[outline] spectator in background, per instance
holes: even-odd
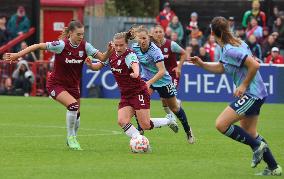
[[[172,31],[170,27],[168,27],[170,26],[166,27],[165,36],[166,39],[171,39],[171,37]]]
[[[277,17],[279,17],[279,11],[278,6],[274,6],[273,9],[272,15],[268,16],[267,25],[271,30],[272,28],[274,23]]]
[[[269,35],[267,39],[267,41],[265,41],[262,45],[262,53],[263,53],[262,57],[265,58],[270,55],[270,54],[272,47],[279,47],[279,44],[276,43],[275,38],[271,35]]]
[[[186,31],[188,36],[190,33],[191,33],[193,25],[194,27],[198,26],[198,14],[196,12],[192,12],[191,15],[189,22],[189,23],[186,27]]]
[[[178,40],[178,36],[177,32],[172,32],[171,35],[170,40],[171,40],[179,44],[180,45]]]
[[[259,26],[257,20],[255,18],[251,18],[250,23],[246,31],[246,38],[247,38],[252,35],[254,35],[256,37],[257,41],[257,42],[261,42],[263,35],[263,30],[261,26]]]
[[[29,96],[30,93],[32,88],[31,88],[34,81],[34,76],[32,72],[29,68],[28,63],[24,60],[22,60],[18,62],[16,70],[14,71],[12,75],[13,81],[13,88],[19,93],[23,92],[24,96]]]
[[[37,59],[34,52],[30,52],[32,53],[27,54],[22,57],[21,56],[21,60],[24,60],[28,62],[33,62],[37,60]],[[20,47],[21,45],[21,50],[23,50],[28,47],[27,43],[24,41],[22,41]]]
[[[242,26],[238,26],[237,25],[236,30],[235,36],[239,38],[244,41],[246,40],[246,35],[245,30]]]
[[[242,20],[242,26],[246,28],[248,27],[248,23],[249,23],[252,17],[254,17],[257,21],[259,25],[259,26],[264,27],[266,27],[266,16],[264,12],[260,10],[260,4],[259,0],[253,0],[252,3],[252,9],[245,12],[245,13]]]
[[[270,36],[269,28],[268,27],[264,27],[263,30],[263,35],[262,39],[259,43],[259,44],[263,44],[264,41],[267,41],[269,34]]]
[[[178,40],[177,43],[180,45],[183,39],[184,33],[183,27],[179,21],[178,17],[176,16],[175,15],[172,19],[171,23],[169,25],[170,29],[171,27],[172,32],[176,32],[178,36]]]
[[[261,62],[262,64],[263,62],[262,55],[261,46],[257,43],[257,39],[256,38],[253,34],[249,36],[248,39],[247,44],[249,47],[253,55],[258,58]]]
[[[279,37],[279,33],[278,32],[275,32],[271,33],[271,34],[273,38],[274,38],[276,43],[278,47],[279,48],[283,48],[283,46],[284,44],[281,43]]]
[[[163,9],[156,18],[156,23],[160,25],[164,28],[164,31],[166,31],[166,29],[169,24],[172,20],[173,17],[177,15],[171,10],[170,3],[168,2],[166,2],[163,7],[164,7]]]
[[[204,47],[200,47],[199,49],[199,53],[198,57],[202,59],[204,62],[211,62],[209,54],[207,53],[205,48]]]
[[[6,76],[4,77],[2,77],[0,85],[0,94],[3,95],[11,95],[12,93],[12,81],[10,77]]]
[[[191,56],[192,57],[193,57],[192,50],[193,52],[192,46],[188,45],[190,46],[186,46],[185,50],[187,55],[187,60],[185,61],[189,61]]]
[[[273,47],[271,50],[271,54],[266,58],[265,63],[278,64],[284,64],[284,60],[283,56],[280,55],[280,52],[278,47]]]
[[[194,26],[193,25],[192,30],[188,38],[189,43],[192,39],[196,39],[198,42],[199,46],[200,46],[202,45],[203,35],[202,31],[199,30],[198,26]]]
[[[229,27],[232,33],[235,34],[236,31],[235,26],[235,20],[233,16],[231,16],[228,18],[229,26]]]
[[[210,35],[208,38],[208,40],[204,46],[205,48],[207,53],[208,53],[210,57],[210,61],[213,62],[215,61],[214,52],[215,54],[215,49],[217,45],[217,42],[216,44],[215,39],[213,35]]]
[[[277,17],[273,25],[272,32],[278,32],[280,36],[280,31],[282,34],[284,30],[284,26],[282,21],[280,17]]]
[[[13,38],[17,37],[17,36],[22,34],[28,32],[28,31],[30,27],[30,21],[26,15],[25,8],[23,6],[19,6],[17,10],[17,13],[13,15],[12,16],[9,20],[7,26],[9,32],[11,36],[11,38]]]
[[[7,18],[5,15],[0,15],[0,47],[8,42],[8,32],[6,28],[6,24]]]
[[[196,38],[192,38],[189,44],[192,48],[192,55],[194,56],[198,56],[199,54],[199,50],[200,46],[197,39]]]

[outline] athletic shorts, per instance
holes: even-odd
[[[46,87],[49,95],[54,99],[56,99],[59,94],[63,91],[66,91],[72,96],[76,99],[79,99],[80,97],[80,91],[79,87],[75,88],[77,87],[68,87],[61,85],[59,85],[59,84],[48,81]]]
[[[179,83],[180,78],[176,77],[176,74],[170,74],[170,75],[172,78],[172,82],[175,86],[177,90],[177,87],[178,89]]]
[[[153,90],[158,92],[160,97],[163,98],[167,99],[173,97],[177,95],[177,92],[174,84],[172,83],[171,83],[167,85],[162,87],[153,87],[151,84],[150,88],[153,89]]]
[[[146,109],[150,109],[150,96],[148,90],[149,89],[145,89],[138,94],[128,97],[122,96],[121,97],[119,104],[118,109],[120,109],[127,106],[130,106],[134,108],[134,110]]]
[[[251,96],[247,94],[244,95],[244,96],[239,99],[238,99],[230,104],[230,107],[239,115],[250,116],[254,116],[259,115],[260,111],[260,109],[265,100],[265,98],[261,99],[256,98]]]

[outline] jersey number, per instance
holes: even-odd
[[[246,95],[244,95],[241,99],[236,102],[240,105],[243,105],[246,101],[247,100],[250,98]]]
[[[142,101],[142,105],[144,105],[145,101],[144,103],[144,99],[143,95],[138,95],[138,98],[141,103]]]

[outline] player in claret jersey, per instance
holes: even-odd
[[[139,122],[143,130],[149,130],[163,126],[168,125],[175,133],[178,130],[176,122],[173,118],[150,118],[150,96],[147,87],[146,83],[140,78],[139,73],[139,64],[136,54],[132,50],[128,48],[128,40],[131,36],[131,31],[127,32],[123,32],[115,34],[113,40],[113,45],[115,50],[107,61],[105,62],[92,63],[92,59],[87,57],[86,62],[90,69],[94,70],[98,70],[102,68],[106,65],[109,65],[117,83],[120,90],[121,95],[121,99],[118,108],[118,123],[129,137],[134,137],[141,134],[130,122],[135,113]]]
[[[87,56],[92,56],[99,59],[103,60],[108,58],[111,53],[112,49],[110,45],[107,52],[103,53],[100,52],[89,43],[83,40],[84,34],[84,26],[80,22],[76,21],[71,21],[68,26],[64,30],[58,41],[42,43],[32,45],[21,51],[17,53],[8,53],[4,55],[4,59],[13,61],[26,54],[38,49],[43,50],[47,50],[55,53],[55,57],[54,68],[47,82],[47,89],[51,97],[63,105],[67,108],[66,118],[67,132],[67,144],[70,149],[77,150],[81,150],[80,144],[77,140],[77,132],[79,127],[80,121],[80,113],[79,109],[80,105],[80,83],[82,67],[85,60]]]

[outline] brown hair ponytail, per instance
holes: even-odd
[[[68,27],[64,27],[64,28],[60,36],[59,35],[59,40],[62,40],[66,38],[69,38],[69,34],[70,32],[75,30],[75,28],[82,28],[83,26],[79,21],[73,20],[68,24]]]
[[[224,46],[224,44],[230,44],[234,46],[240,46],[241,44],[241,40],[233,36],[233,35],[229,28],[229,24],[227,20],[223,17],[216,17],[212,20],[211,25],[211,29],[215,36],[219,38],[222,44],[219,45]]]

